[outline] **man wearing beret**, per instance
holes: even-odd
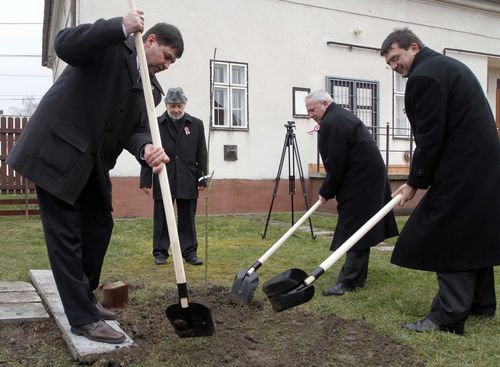
[[[187,99],[181,87],[169,88],[165,99],[166,111],[158,119],[161,140],[166,153],[171,160],[167,165],[167,171],[172,198],[177,207],[179,239],[183,258],[191,265],[202,265],[202,260],[197,257],[197,243],[195,223],[195,216],[197,204],[198,192],[204,190],[206,184],[202,177],[207,173],[207,152],[203,122],[197,118],[185,113]],[[153,244],[153,255],[158,266],[166,263],[170,242],[158,176],[153,176],[151,167],[142,166],[140,177],[140,187],[148,195],[153,181],[154,217]]]

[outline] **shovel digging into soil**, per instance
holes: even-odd
[[[165,210],[167,225],[170,237],[173,256],[175,273],[179,297],[179,303],[170,306],[166,309],[166,313],[176,333],[180,337],[192,337],[209,336],[214,333],[214,327],[211,315],[208,308],[200,304],[188,302],[188,290],[183,263],[176,223],[175,216],[167,174],[165,165],[159,173],[159,179],[162,197]],[[149,125],[154,147],[162,147],[161,139],[155,113],[155,109],[147,63],[141,32],[136,32],[134,35],[145,99]],[[135,0],[129,0],[130,8],[136,10]]]
[[[235,277],[231,291],[230,298],[232,302],[239,304],[246,305],[250,304],[254,293],[258,285],[258,276],[255,271],[260,268],[269,257],[276,252],[281,245],[308,219],[321,204],[319,200],[281,237],[264,255],[263,255],[248,269],[243,269],[238,272]]]
[[[314,288],[313,283],[356,243],[372,228],[392,210],[401,201],[401,194],[396,196],[379,211],[359,229],[323,262],[308,276],[306,272],[300,269],[290,269],[272,278],[264,283],[263,290],[270,302],[274,311],[279,312],[307,302],[314,296]]]

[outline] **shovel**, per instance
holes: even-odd
[[[231,291],[230,298],[234,303],[245,305],[246,304],[250,304],[254,293],[258,284],[258,275],[254,272],[260,268],[267,259],[299,228],[312,214],[321,204],[320,199],[281,237],[264,255],[263,255],[248,269],[243,269],[238,272],[235,277]]]
[[[270,302],[274,311],[279,312],[307,302],[314,296],[314,287],[312,283],[316,280],[327,270],[356,243],[400,202],[402,194],[398,194],[369,220],[324,261],[308,276],[307,273],[300,269],[290,269],[272,278],[264,283],[263,290]]]
[[[179,303],[169,306],[166,310],[166,314],[172,325],[176,333],[180,337],[191,337],[208,336],[214,334],[214,327],[210,312],[208,308],[200,304],[192,303],[188,303],[188,290],[182,258],[174,211],[167,174],[165,165],[159,173],[159,180],[165,211],[168,230],[170,237],[171,245],[173,256],[175,273],[179,297]],[[140,67],[140,71],[147,110],[149,125],[154,147],[163,147],[156,118],[154,103],[144,47],[141,32],[135,32],[135,43]],[[136,9],[135,0],[129,0],[131,9]]]

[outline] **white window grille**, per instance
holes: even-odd
[[[243,63],[239,63],[211,60],[211,68],[214,88],[212,104],[213,122],[212,128],[248,129],[248,65]]]

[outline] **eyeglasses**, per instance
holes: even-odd
[[[396,64],[399,60],[401,55],[395,55],[386,63],[391,66],[392,66]]]

